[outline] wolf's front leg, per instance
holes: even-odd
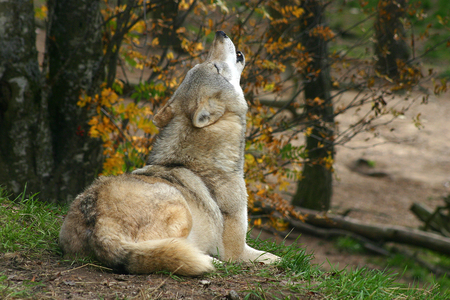
[[[272,263],[280,260],[281,259],[277,256],[267,252],[257,250],[252,248],[246,244],[247,222],[247,212],[246,210],[239,215],[224,215],[224,229],[223,236],[224,254],[222,258],[226,261],[228,260],[237,261],[255,261],[267,263]]]
[[[224,214],[224,225],[222,239],[223,239],[224,253],[221,253],[221,259],[225,261],[235,261],[242,260],[241,258],[244,252],[246,244],[246,234],[247,224],[243,222],[241,217],[236,215],[228,214]]]

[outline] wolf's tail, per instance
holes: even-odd
[[[188,276],[196,276],[214,270],[211,257],[203,253],[198,249],[192,245],[184,238],[166,238],[168,239],[152,240],[134,243],[130,242],[122,242],[122,255],[116,252],[113,258],[106,259],[106,263],[114,262],[111,267],[134,274],[144,274],[162,270],[166,270],[176,274]],[[100,255],[99,259],[102,260]]]

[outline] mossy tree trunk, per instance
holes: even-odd
[[[303,74],[305,82],[304,90],[305,100],[305,112],[310,121],[311,132],[306,138],[306,149],[309,160],[304,164],[303,173],[303,179],[298,182],[297,190],[292,200],[293,205],[319,210],[326,210],[330,207],[332,192],[332,173],[330,164],[334,154],[333,138],[334,130],[334,112],[331,97],[331,80],[329,67],[327,43],[326,38],[315,30],[325,23],[324,16],[324,7],[321,0],[305,0],[301,4],[305,11],[303,15],[304,33],[302,37],[302,44],[312,59],[308,67]]]
[[[70,201],[88,184],[93,180],[102,163],[101,144],[87,136],[89,117],[85,109],[79,108],[76,103],[82,89],[92,94],[98,90],[102,79],[101,64],[102,52],[100,18],[100,4],[98,0],[52,0],[48,2],[49,11],[46,47],[47,51],[42,73],[39,68],[37,57],[33,2],[22,0],[7,0],[0,3],[0,61],[0,183],[16,194],[22,192],[26,184],[29,193],[40,192],[40,199],[48,201]]]

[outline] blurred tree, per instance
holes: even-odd
[[[334,147],[333,143],[334,133],[334,112],[331,94],[331,88],[330,63],[327,44],[329,37],[321,30],[325,25],[325,7],[322,0],[303,0],[301,6],[305,11],[301,20],[303,24],[301,43],[305,47],[304,51],[309,54],[310,59],[307,67],[303,70],[304,86],[304,96],[305,100],[304,113],[306,119],[316,120],[320,118],[321,122],[312,122],[311,130],[306,137],[306,150],[308,159],[303,168],[302,179],[298,181],[297,190],[292,200],[292,204],[317,210],[326,210],[330,208],[332,192],[332,162],[334,155]]]
[[[88,185],[99,172],[102,164],[102,151],[100,141],[92,139],[85,133],[89,130],[87,122],[93,113],[79,109],[77,104],[81,89],[90,94],[97,93],[104,78],[102,63],[103,54],[102,47],[102,37],[100,7],[100,1],[85,0],[81,1],[65,0],[49,0],[48,4],[49,14],[49,24],[46,43],[47,49],[47,60],[44,69],[48,74],[46,80],[47,94],[43,96],[48,98],[48,111],[52,143],[52,155],[48,157],[53,160],[52,183],[54,190],[50,196],[54,199],[68,200],[76,196],[82,188]]]
[[[404,27],[403,23],[405,19],[407,10],[406,8],[407,0],[379,0],[377,7],[377,17],[374,23],[375,35],[375,42],[374,44],[376,60],[377,58],[376,69],[382,74],[387,75],[390,77],[397,77],[399,74],[399,69],[397,65],[399,60],[404,63],[409,59],[409,49],[406,40]]]
[[[179,6],[183,2],[171,0],[167,0],[153,12],[153,19],[162,21],[158,29],[156,36],[159,40],[159,45],[165,48],[171,47],[178,52],[182,52],[181,41],[176,33],[182,24],[185,17],[190,13],[188,11],[181,15],[179,13]]]

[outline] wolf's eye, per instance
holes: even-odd
[[[236,60],[237,64],[239,62],[243,62],[244,60],[244,56],[242,52],[241,51],[237,51],[236,54]]]

